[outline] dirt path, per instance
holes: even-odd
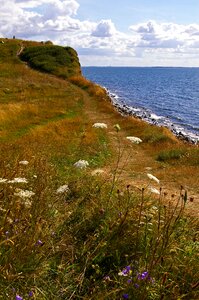
[[[20,55],[24,49],[25,48],[23,44],[24,43],[21,43],[20,48],[17,53],[17,56],[21,56]]]

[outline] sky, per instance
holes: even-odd
[[[12,38],[15,34],[16,38],[29,40],[44,41],[50,40],[55,44],[73,47],[77,52],[82,66],[168,66],[199,67],[199,0],[82,0],[0,0],[0,37]]]

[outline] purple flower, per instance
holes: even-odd
[[[120,276],[128,276],[130,274],[131,270],[131,266],[126,266],[122,271],[117,274]]]
[[[131,267],[130,266],[126,266],[122,271],[122,272],[124,276],[129,274],[129,273],[131,269]]]
[[[28,295],[30,296],[28,297],[33,297],[33,291],[30,291]]]
[[[131,278],[127,280],[128,285],[129,284],[132,283],[132,279]]]
[[[139,279],[137,280],[142,280],[146,279],[149,275],[147,271],[144,272],[140,274],[140,272],[137,277]]]
[[[129,295],[128,294],[124,294],[122,295],[123,299],[129,299]]]
[[[42,246],[44,243],[40,240],[38,240],[35,245],[36,246]]]
[[[135,288],[139,288],[139,284],[136,283],[134,284]]]
[[[18,300],[22,300],[24,299],[20,296],[18,295],[17,294],[15,299]]]

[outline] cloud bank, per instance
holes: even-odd
[[[11,37],[14,35],[19,38],[25,39],[44,40],[52,40],[55,44],[68,45],[74,47],[78,51],[82,65],[131,65],[148,66],[152,65],[171,66],[199,66],[198,54],[199,46],[199,24],[191,24],[185,25],[181,24],[157,22],[153,19],[143,23],[133,24],[124,32],[117,30],[117,24],[114,24],[111,19],[104,19],[97,22],[86,20],[79,20],[78,15],[79,2],[74,0],[0,0],[0,36],[5,37]]]

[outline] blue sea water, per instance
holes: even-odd
[[[125,108],[130,114],[135,115],[146,120],[146,121],[160,125],[166,126],[178,135],[182,135],[189,138],[195,142],[199,142],[199,68],[178,68],[156,67],[83,67],[82,70],[85,77],[107,88],[115,104]]]

